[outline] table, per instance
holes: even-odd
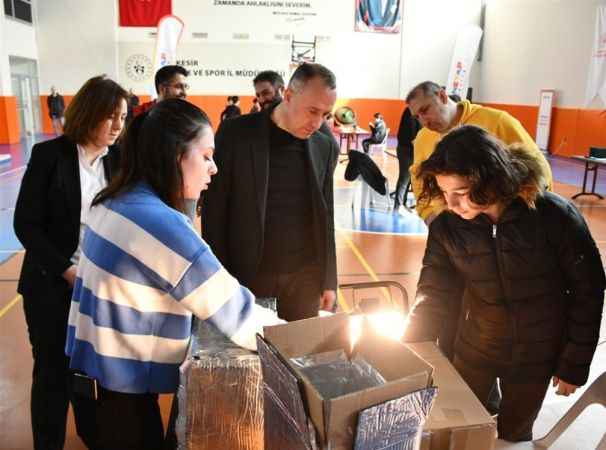
[[[358,149],[359,141],[359,136],[365,134],[369,134],[369,131],[357,126],[340,126],[335,129],[339,134],[339,147],[341,148],[342,144],[345,139],[346,143],[346,152],[348,153],[352,148],[351,144],[355,141],[354,149]]]
[[[572,196],[572,199],[575,199],[580,196],[585,195],[592,195],[597,197],[600,199],[604,199],[604,197],[598,193],[595,192],[596,182],[597,181],[598,169],[600,165],[606,165],[606,158],[599,158],[582,156],[577,155],[571,157],[573,158],[585,162],[585,167],[584,171],[582,191]],[[593,172],[593,177],[591,191],[587,191],[586,187],[588,175],[589,172]]]

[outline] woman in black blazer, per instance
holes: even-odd
[[[33,354],[34,364],[31,397],[31,418],[35,449],[63,449],[69,396],[69,364],[64,351],[68,316],[82,233],[92,198],[109,180],[118,164],[118,152],[114,145],[122,131],[127,112],[128,93],[115,82],[101,75],[87,81],[74,97],[66,111],[64,135],[34,146],[21,186],[15,209],[14,225],[15,233],[25,248],[25,255],[17,291],[23,296],[25,315]]]

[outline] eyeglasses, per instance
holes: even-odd
[[[177,83],[173,84],[165,83],[165,86],[186,91],[190,89],[190,87],[188,84],[184,83]]]

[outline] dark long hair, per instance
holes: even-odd
[[[476,204],[486,206],[496,203],[508,204],[516,198],[521,197],[529,207],[533,207],[537,196],[542,192],[547,184],[545,175],[537,156],[519,143],[508,147],[483,129],[477,126],[467,125],[455,129],[445,136],[437,145],[432,155],[420,165],[416,175],[423,181],[423,189],[417,201],[428,203],[434,199],[443,201],[443,194],[436,180],[436,175],[456,175],[466,178],[470,184],[469,199]]]
[[[125,138],[121,144],[121,158],[120,171],[110,184],[98,194],[92,202],[93,206],[119,195],[131,189],[136,183],[146,182],[166,204],[180,211],[184,212],[183,195],[183,177],[179,162],[191,142],[200,137],[210,125],[210,121],[206,113],[185,100],[177,99],[168,99],[160,102],[146,113],[138,116],[129,125]]]

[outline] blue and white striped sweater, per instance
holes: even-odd
[[[239,345],[254,349],[254,334],[261,331],[261,326],[277,323],[278,319],[268,311],[254,305],[254,296],[226,271],[194,229],[186,216],[169,207],[144,184],[127,193],[93,208],[89,216],[70,309],[66,350],[72,368],[80,370],[97,379],[103,387],[115,391],[132,393],[155,392],[174,392],[178,383],[178,367],[185,358],[190,337],[192,313],[201,319],[210,321]]]

